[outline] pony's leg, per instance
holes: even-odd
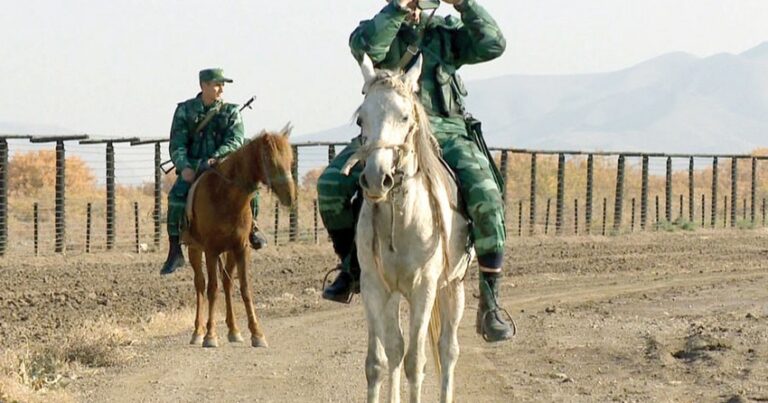
[[[266,338],[263,332],[253,305],[249,279],[248,276],[247,264],[249,255],[249,249],[243,247],[243,249],[231,252],[231,254],[236,263],[238,274],[240,281],[240,289],[247,316],[249,329],[251,333],[251,343],[253,347],[267,347],[268,345]]]
[[[226,306],[226,321],[228,328],[228,338],[229,342],[244,342],[243,338],[239,330],[235,319],[231,292],[232,294],[233,282],[232,277],[234,273],[233,269],[235,266],[234,260],[231,258],[229,252],[226,255],[226,264],[223,270],[224,272],[222,277]]]
[[[382,345],[385,332],[384,328],[385,326],[384,311],[388,299],[386,293],[382,288],[378,286],[378,279],[371,278],[367,278],[365,270],[361,276],[361,283],[363,287],[361,294],[366,313],[366,318],[368,326],[368,349],[366,359],[367,401],[370,403],[379,402],[380,398],[380,388],[384,378],[384,370],[387,365],[387,359],[385,355],[385,349]]]
[[[410,397],[410,402],[417,403],[421,401],[421,390],[423,381],[426,362],[425,347],[429,322],[431,315],[431,311],[435,301],[436,281],[428,278],[424,278],[421,283],[411,292],[410,305],[410,333],[408,350],[405,357],[405,372],[409,385]]]
[[[209,304],[207,330],[203,343],[203,347],[218,347],[218,340],[215,325],[215,309],[218,287],[218,256],[206,252],[205,256],[208,279],[207,296],[208,296]]]
[[[455,366],[458,360],[460,349],[458,341],[458,330],[459,324],[463,315],[465,300],[464,289],[464,283],[460,280],[454,280],[441,290],[438,291],[439,305],[439,310],[441,318],[441,334],[438,347],[442,370],[441,391],[441,402],[448,403],[453,402],[454,380],[454,374]]]
[[[188,250],[190,263],[193,269],[194,277],[194,283],[196,295],[196,312],[194,324],[194,329],[190,344],[197,345],[202,344],[205,331],[203,319],[204,304],[206,299],[205,292],[206,281],[202,266],[202,252],[199,248],[189,247]]]

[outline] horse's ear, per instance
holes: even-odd
[[[403,81],[414,93],[418,92],[419,88],[419,80],[422,70],[423,59],[420,54],[416,60],[416,61],[408,71],[403,74]]]
[[[293,127],[292,128],[292,124],[289,120],[289,122],[287,122],[285,126],[281,129],[280,133],[282,133],[285,138],[289,137],[292,131]]]
[[[376,76],[375,68],[372,61],[368,55],[364,53],[362,62],[360,64],[361,71],[364,79],[363,93],[366,93],[370,85],[374,80]]]

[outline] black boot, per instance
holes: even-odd
[[[255,220],[253,220],[251,231],[249,235],[249,241],[250,245],[254,250],[258,250],[263,248],[267,246],[268,244],[267,238],[263,234],[259,229]]]
[[[342,261],[334,270],[339,270],[340,272],[334,281],[328,286],[323,291],[322,297],[327,300],[344,303],[350,303],[353,295],[360,292],[359,277],[360,279],[360,270],[354,243],[354,230],[339,230],[335,231],[329,231],[335,252],[339,255]]]
[[[160,272],[161,275],[166,275],[170,274],[174,272],[179,268],[184,266],[185,262],[178,236],[169,236],[169,250],[167,258]]]
[[[499,273],[490,273],[480,272],[480,295],[476,321],[476,330],[483,338],[486,342],[496,342],[511,339],[516,333],[514,322],[506,311],[498,305],[498,289]],[[505,320],[509,317],[509,323]]]

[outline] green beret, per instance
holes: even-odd
[[[199,72],[199,81],[204,82],[208,82],[212,81],[215,82],[219,82],[232,83],[233,80],[224,76],[223,69],[219,68],[212,68],[208,69],[204,69]]]

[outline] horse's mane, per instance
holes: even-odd
[[[418,97],[402,79],[402,75],[386,70],[381,70],[369,86],[368,91],[378,87],[395,90],[399,95],[412,100],[416,121],[418,126],[413,137],[413,145],[417,160],[418,168],[422,174],[429,197],[431,208],[432,218],[442,243],[442,251],[444,266],[444,272],[448,273],[450,262],[448,247],[449,237],[446,223],[441,212],[439,189],[444,189],[443,194],[449,206],[454,202],[455,192],[449,191],[452,181],[446,168],[440,158],[440,148],[433,134],[427,113]]]
[[[279,133],[273,133],[263,130],[246,142],[240,147],[229,155],[222,163],[220,168],[223,173],[239,177],[255,185],[260,180],[267,182],[270,178],[263,177],[268,174],[262,170],[265,164],[275,167],[280,159],[290,154],[286,152],[291,149],[291,145],[287,137],[283,135],[287,127]],[[273,161],[261,161],[262,158],[271,158]]]
[[[382,87],[392,89],[402,96],[409,99],[413,102],[415,116],[418,128],[414,135],[413,144],[419,168],[425,176],[429,190],[433,196],[437,186],[449,186],[452,180],[441,160],[439,146],[433,134],[428,115],[418,97],[403,81],[400,74],[387,70],[379,70],[376,77],[371,84],[368,91],[378,87]],[[448,192],[449,199],[453,196]]]

